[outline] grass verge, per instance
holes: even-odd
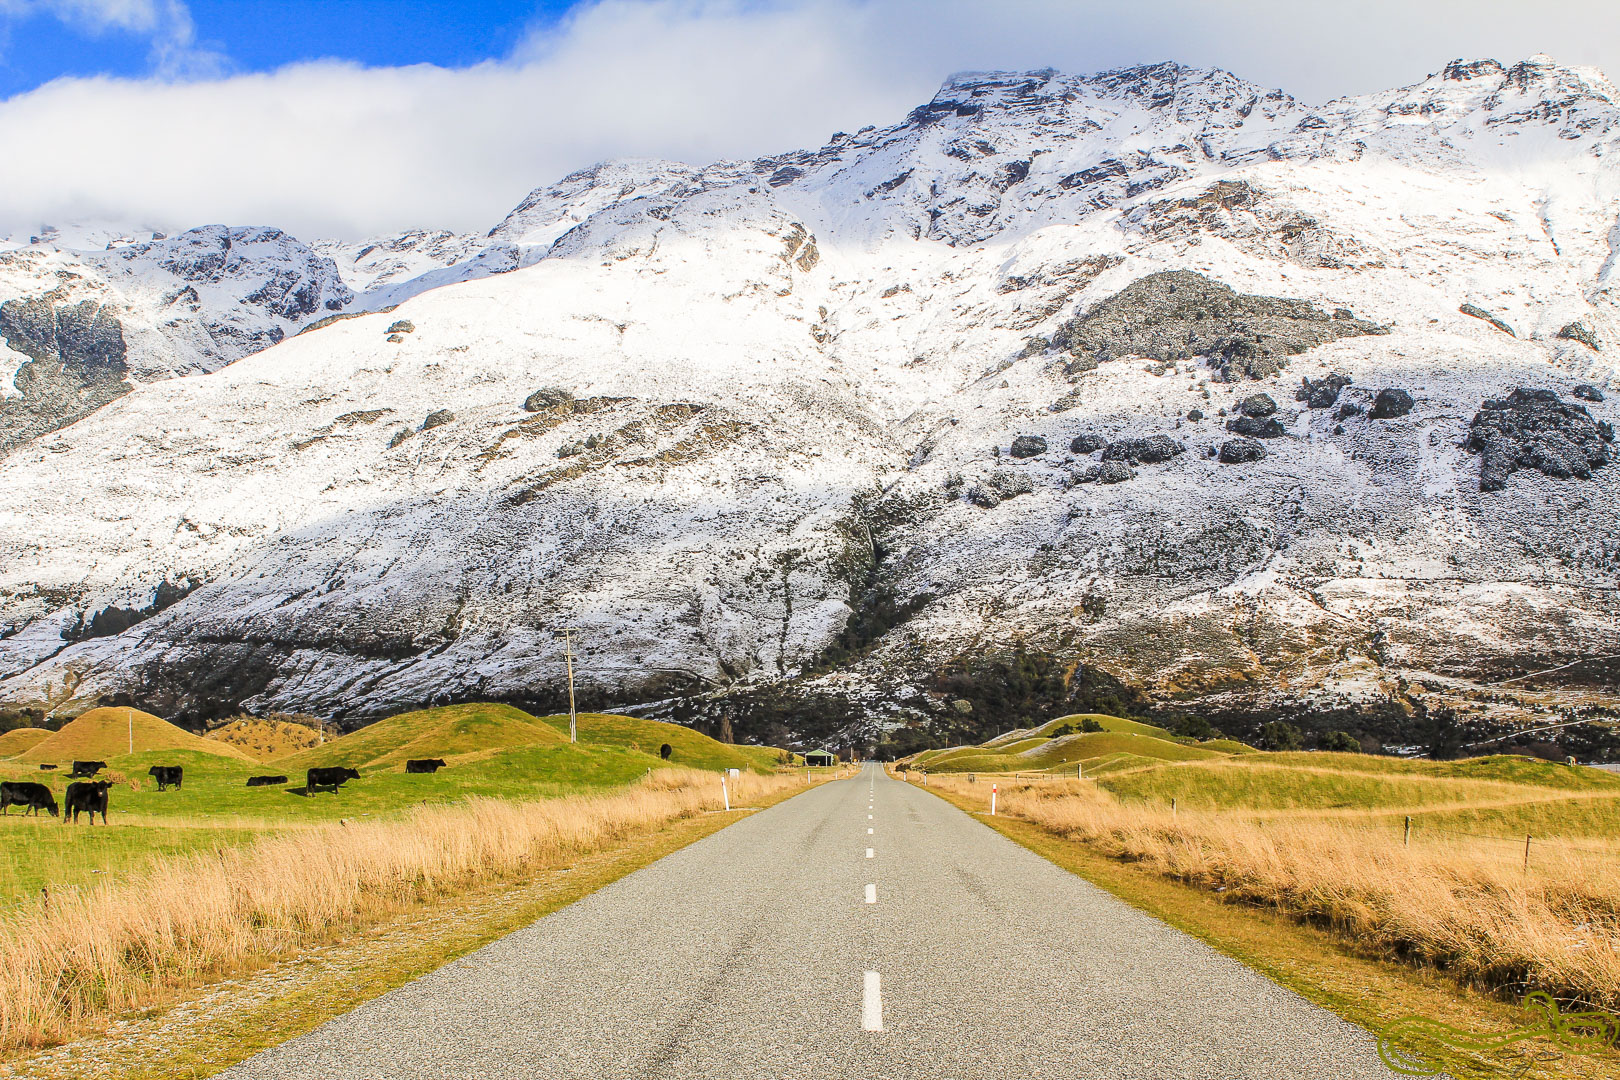
[[[1479,1034],[1505,1033],[1535,1024],[1535,1017],[1526,1010],[1419,959],[1395,960],[1379,943],[1306,922],[1285,911],[1170,877],[1147,861],[1117,854],[1044,824],[1003,813],[992,818],[985,814],[985,791],[935,776],[925,789],[964,810],[1022,846],[1247,965],[1328,1010],[1377,1034],[1401,1018],[1416,1015]],[[1534,1080],[1613,1080],[1620,1077],[1620,1053],[1573,1054],[1542,1037],[1483,1052],[1442,1051],[1448,1074],[1459,1078],[1522,1077]]]
[[[714,775],[672,769],[655,772],[640,783],[608,794],[523,803],[475,798],[460,806],[426,806],[396,820],[310,828],[238,848],[157,860],[137,877],[8,914],[0,923],[0,1051],[47,1045],[105,1025],[111,1018],[172,999],[186,989],[303,952],[429,905],[497,883],[528,880],[720,808]],[[800,777],[744,775],[733,779],[732,799],[752,805],[802,790]]]

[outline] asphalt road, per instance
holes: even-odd
[[[828,783],[739,822],[468,956],[227,1072],[235,1080],[536,1080],[540,1078],[848,1078],[908,1080],[1055,1077],[1215,1080],[1222,1078],[1388,1080],[1368,1034],[1018,846],[940,799],[886,776],[874,765],[856,779]]]

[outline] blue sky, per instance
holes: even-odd
[[[223,58],[225,72],[263,72],[308,59],[343,59],[374,67],[425,63],[457,68],[508,56],[525,36],[553,24],[569,5],[568,0],[281,0],[263,4],[236,0],[188,0],[196,47]],[[25,91],[62,76],[144,76],[153,69],[152,32],[95,15],[94,3],[76,11],[72,5],[30,5],[9,16],[0,1],[0,99]],[[116,2],[103,10],[116,12]]]
[[[0,145],[31,150],[0,156],[0,232],[81,223],[170,230],[212,223],[278,225],[302,237],[364,238],[417,226],[484,232],[530,191],[596,161],[614,157],[659,157],[699,164],[819,146],[835,131],[897,122],[954,71],[1045,68],[1084,73],[1165,60],[1225,70],[1312,103],[1414,83],[1456,58],[1494,57],[1509,63],[1539,52],[1620,75],[1620,24],[1609,0],[1345,0],[1332,4],[1279,0],[752,0],[0,0]]]

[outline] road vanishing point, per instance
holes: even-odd
[[[881,1080],[989,1080],[999,1078],[1389,1080],[1371,1035],[1010,841],[959,809],[870,765],[854,778],[829,782],[740,821],[467,956],[222,1074],[232,1080],[620,1080],[626,1078]]]

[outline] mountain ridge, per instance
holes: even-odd
[[[0,457],[0,551],[0,700],[70,712],[122,694],[198,717],[241,706],[358,718],[453,699],[554,706],[561,667],[548,628],[585,626],[581,686],[595,704],[636,705],[750,735],[870,739],[901,726],[942,733],[1093,692],[1236,716],[1289,711],[1455,712],[1502,724],[1569,707],[1614,708],[1600,670],[1554,701],[1492,701],[1498,679],[1614,651],[1615,560],[1610,343],[1620,337],[1610,282],[1620,245],[1619,105],[1602,76],[1537,59],[1459,62],[1412,86],[1312,107],[1229,74],[1166,63],[1094,75],[959,73],[903,121],[745,163],[604,162],[534,191],[483,239],[423,230],[367,245],[311,244],[328,292],[286,283],[340,318],[207,374],[144,384]],[[1518,464],[1497,491],[1480,491],[1481,446]],[[133,613],[119,633],[81,636],[109,608]],[[1553,394],[1558,409],[1535,411],[1519,390]],[[1010,675],[1025,653],[1048,674]],[[1488,402],[1521,409],[1484,422]]]

